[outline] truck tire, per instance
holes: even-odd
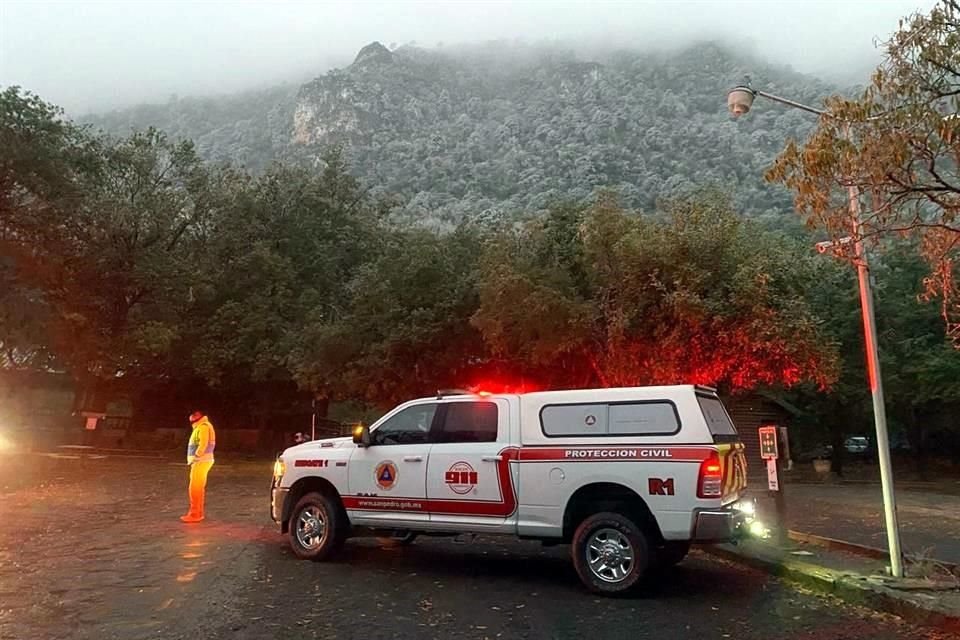
[[[288,533],[291,547],[297,557],[317,561],[325,560],[342,545],[345,538],[346,523],[339,507],[330,497],[316,492],[312,492],[303,496],[296,504],[291,514]]]
[[[601,512],[587,517],[577,528],[573,536],[571,553],[575,569],[584,585],[594,593],[612,595],[623,593],[634,587],[644,574],[649,562],[648,542],[641,528],[628,517],[617,512]]]
[[[690,549],[690,543],[685,541],[668,541],[656,549],[653,555],[653,565],[658,568],[665,568],[673,566],[682,561],[687,555]]]

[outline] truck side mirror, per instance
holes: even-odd
[[[367,447],[371,445],[371,440],[369,428],[366,425],[360,424],[353,428],[353,443],[360,447]]]

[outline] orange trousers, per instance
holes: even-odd
[[[212,460],[203,462],[195,462],[190,466],[189,481],[189,499],[190,505],[189,514],[193,516],[204,517],[205,499],[205,491],[208,474],[214,463]]]

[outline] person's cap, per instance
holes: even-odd
[[[192,424],[198,421],[202,418],[204,414],[199,411],[195,411],[189,415],[189,420]]]

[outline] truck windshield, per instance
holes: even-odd
[[[709,429],[714,438],[715,442],[736,440],[738,436],[736,429],[725,408],[717,396],[709,396],[697,394],[697,399]]]

